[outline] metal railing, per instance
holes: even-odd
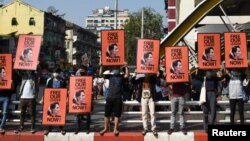
[[[230,114],[229,101],[219,101],[218,100],[217,105],[225,107],[226,108],[222,111],[217,111],[217,114],[220,115],[224,116],[224,119],[218,119],[217,122],[222,123],[229,123],[230,121]],[[203,116],[203,111],[185,111],[184,114],[186,115],[190,115],[196,117],[196,118],[193,118],[185,120],[186,123],[203,123],[202,114]],[[103,107],[103,110],[99,111],[94,110],[91,114],[92,115],[104,115],[104,109],[105,101],[94,101],[94,106],[99,106]],[[141,111],[136,111],[131,110],[127,111],[123,111],[122,116],[126,117],[127,116],[131,115],[135,115],[139,117],[140,119],[141,115]],[[122,118],[121,123],[142,123],[142,120],[134,118]],[[127,101],[123,102],[124,106],[140,106],[140,103],[136,101]],[[171,105],[171,101],[159,101],[154,104],[157,106],[169,106]],[[156,118],[158,114],[159,115],[166,115],[166,117],[171,115],[171,111],[156,111]],[[186,101],[186,106],[195,106],[199,105],[199,101]],[[20,114],[20,110],[12,110],[8,112],[14,115],[18,115]],[[245,108],[245,112],[244,110],[245,117],[250,117],[250,109]],[[170,120],[158,120],[155,122],[160,123],[170,123]],[[18,122],[21,120],[19,119],[9,119],[6,121],[11,122]],[[12,100],[11,105],[17,105],[21,102],[19,101],[13,101]],[[91,122],[98,123],[103,122],[103,118],[100,118],[100,120],[95,120]],[[245,123],[250,123],[250,119],[245,118]],[[75,120],[73,120],[67,119],[66,123],[69,122],[75,122]],[[37,114],[42,114],[42,110],[37,110]],[[41,117],[40,119],[38,118],[37,122],[41,122]],[[245,105],[250,105],[250,100],[247,104],[246,102]],[[40,105],[42,104],[38,103],[36,104]],[[199,117],[199,116],[201,117],[197,119],[198,116]],[[239,122],[239,120],[236,121]],[[0,112],[1,114],[1,109]]]

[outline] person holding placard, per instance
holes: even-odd
[[[30,131],[31,133],[35,133],[35,126],[36,108],[36,100],[39,88],[38,83],[38,77],[36,72],[35,71],[27,70],[25,71],[20,71],[20,75],[22,78],[21,84],[19,92],[20,102],[20,107],[21,111],[20,118],[20,126],[17,130],[13,131],[16,133],[20,132],[24,130],[24,122],[25,114],[27,110],[28,107],[29,109],[30,114],[31,118],[31,127]]]
[[[53,72],[53,76],[50,80],[49,78],[46,88],[66,88],[66,84],[64,80],[62,80],[61,76],[60,78],[61,69],[59,68],[55,68]],[[44,135],[48,135],[50,131],[51,133],[52,129],[52,126],[48,126],[48,130],[47,128],[44,132]],[[63,126],[59,126],[60,129],[62,134],[65,135],[66,133],[66,132],[63,128]]]

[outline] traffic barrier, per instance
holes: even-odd
[[[203,132],[199,131],[201,132],[197,131],[195,132],[194,133],[194,141],[208,141],[208,136],[206,132]]]
[[[94,137],[94,141],[144,141],[144,137],[141,133],[135,132],[119,132],[121,133],[117,136],[115,136],[113,132],[107,132],[109,133],[105,133],[102,137],[99,133],[95,133]]]

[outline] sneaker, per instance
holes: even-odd
[[[36,132],[34,128],[31,128],[30,131],[33,135],[35,132]]]
[[[46,135],[48,135],[50,131],[48,130],[44,130],[44,135],[48,136]]]
[[[181,130],[185,136],[186,134],[187,136],[187,132],[186,128],[182,128]]]
[[[158,136],[158,132],[156,130],[152,130],[152,132],[154,136]]]
[[[90,130],[88,128],[86,131],[86,134],[89,134],[90,132]]]
[[[104,129],[98,133],[101,135],[102,137],[107,131],[108,130]]]
[[[23,128],[21,127],[18,129],[13,131],[16,133],[20,133],[19,132],[23,131]]]
[[[81,130],[77,128],[77,130],[76,128],[74,134],[79,134],[77,133]]]
[[[117,130],[115,130],[114,133],[115,136],[118,136],[119,135],[119,131]]]
[[[145,136],[146,135],[148,131],[145,129],[142,131],[142,135]]]
[[[61,130],[61,134],[64,135],[66,134],[66,131],[65,130]]]
[[[168,134],[171,135],[174,131],[173,127],[172,129],[171,127],[168,131]]]
[[[3,134],[5,133],[5,130],[2,128],[0,128],[0,133]]]

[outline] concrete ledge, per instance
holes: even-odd
[[[158,133],[158,137],[155,137],[151,132],[147,133],[144,137],[140,132],[122,132],[117,136],[115,136],[113,132],[109,132],[104,134],[103,136],[99,135],[99,132],[92,132],[88,134],[84,133],[86,132],[81,132],[77,134],[75,134],[72,132],[68,132],[64,135],[63,135],[59,132],[50,132],[47,136],[43,135],[43,132],[37,132],[33,134],[27,131],[28,132],[23,132],[16,134],[13,132],[6,132],[4,135],[0,134],[0,141],[208,141],[208,136],[206,132],[202,131],[188,132],[186,136],[181,132],[175,132],[170,135],[167,134],[167,132],[160,132]]]
[[[59,132],[51,132],[46,136],[44,136],[44,141],[69,141],[69,134],[71,133],[65,133],[67,134],[63,135]]]
[[[79,134],[70,133],[68,134],[69,138],[69,141],[94,141],[94,132],[92,132],[88,134],[84,133],[77,133]]]
[[[102,136],[98,134],[100,133],[95,133],[94,140],[95,141],[144,141],[144,137],[141,133],[135,132],[119,132],[121,133],[117,136],[115,136],[113,132],[109,132],[107,133],[106,133]]]

